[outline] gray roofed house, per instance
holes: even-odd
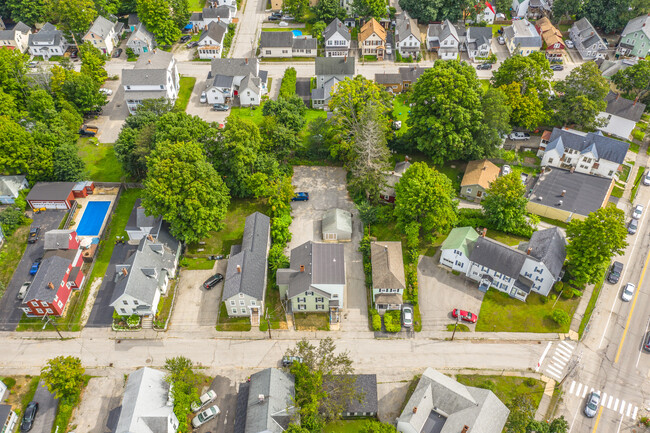
[[[17,415],[13,410],[11,405],[7,404],[0,404],[0,432],[5,433],[11,433],[15,431],[17,424],[18,426],[19,419]],[[1,399],[4,400],[4,398]]]
[[[146,53],[150,53],[155,46],[155,39],[153,34],[147,30],[146,26],[142,23],[138,23],[135,27],[127,41],[126,46],[132,50],[135,55],[140,55]]]
[[[519,277],[521,269],[526,259],[526,254],[519,250],[515,249],[486,237],[479,237],[475,242],[470,251],[470,261],[498,272],[499,273],[515,279]]]
[[[162,217],[158,216],[147,216],[145,210],[141,205],[141,199],[137,198],[128,220],[125,229],[130,241],[139,240],[149,234],[155,237],[157,236],[161,228],[162,222]]]
[[[352,214],[348,211],[336,208],[331,208],[326,211],[323,217],[321,226],[322,230],[322,237],[324,241],[331,241],[346,242],[351,241],[352,235]]]
[[[336,17],[325,29],[322,34],[325,48],[325,57],[344,57],[348,55],[351,39],[351,34],[347,26],[346,26]]]
[[[279,32],[262,32],[260,38],[260,49],[271,48],[291,48],[293,45],[294,34],[290,31],[281,31]]]
[[[348,76],[353,76],[355,72],[355,58],[353,57],[348,59],[344,58],[331,58],[317,57],[315,63],[315,74],[318,76],[330,76],[330,75],[347,77]]]
[[[20,191],[28,187],[29,185],[25,175],[11,175],[9,176],[0,176],[0,204],[13,204],[18,196]]]
[[[472,59],[479,57],[486,57],[490,54],[491,50],[492,31],[491,27],[469,27],[467,30],[464,49],[468,52],[468,56]]]
[[[222,296],[222,300],[226,305],[229,316],[238,317],[250,317],[252,326],[257,326],[263,313],[267,275],[268,252],[270,247],[270,218],[259,212],[255,212],[246,218],[243,237],[241,245],[233,245],[228,262]]]
[[[54,25],[48,22],[37,32],[29,35],[28,42],[29,53],[35,56],[42,56],[46,61],[52,56],[62,56],[66,51],[69,45],[68,41],[64,36],[62,31],[58,30]]]
[[[347,401],[342,413],[340,414],[342,418],[373,417],[377,415],[378,409],[377,381],[376,374],[352,374],[351,377],[357,398],[352,398]],[[334,375],[332,380],[328,380],[327,376],[323,380],[323,387],[327,392],[332,388],[337,386],[337,379],[343,376],[338,375]]]
[[[607,60],[602,58],[594,61],[599,67],[601,73],[605,78],[610,78],[616,73],[620,70],[623,70],[631,66],[635,65],[638,61],[635,59],[627,58],[620,60]]]
[[[505,27],[504,32],[504,38],[508,49],[511,55],[519,54],[525,56],[540,50],[542,46],[542,39],[534,25],[525,19],[513,21],[511,26]]]
[[[250,378],[246,412],[245,433],[282,433],[289,425],[291,420],[297,412],[294,403],[295,390],[294,379],[292,375],[276,368],[268,368],[254,374]]]
[[[159,50],[154,50],[140,55],[133,69],[122,69],[122,85],[124,89],[124,95],[130,114],[134,113],[144,99],[152,99],[165,98],[172,104],[176,101],[180,88],[180,77],[177,67],[177,63],[172,53]]]
[[[227,5],[222,5],[214,8],[203,8],[203,19],[206,20],[214,19],[217,20],[225,20],[229,21],[231,18],[231,10]]]
[[[456,26],[447,19],[441,23],[429,24],[427,31],[427,49],[438,53],[439,57],[444,60],[453,59],[457,59],[461,45],[464,43],[465,33],[464,27]]]
[[[349,31],[338,18],[335,18],[325,29],[321,34],[326,42],[334,33],[339,33],[344,40],[351,41],[351,35]]]
[[[569,38],[573,41],[583,60],[589,60],[605,58],[607,51],[607,46],[586,17],[584,17],[575,22],[569,30]]]
[[[141,23],[140,22],[139,18],[136,13],[130,13],[128,16],[127,27],[127,31],[132,32],[136,29],[137,25]]]
[[[209,104],[220,103],[227,104],[232,102],[237,91],[240,100],[240,104],[244,106],[260,104],[261,96],[267,93],[267,71],[259,71],[259,58],[213,58],[211,61],[211,69],[208,75],[206,83],[206,91],[207,101]],[[243,81],[244,87],[241,86]]]
[[[416,20],[410,17],[408,13],[404,11],[396,17],[395,38],[395,46],[402,56],[417,56],[420,50],[421,40],[420,31]]]
[[[228,29],[227,25],[221,22],[213,22],[209,24],[207,29],[203,30],[201,34],[199,39],[199,43],[208,37],[212,38],[215,41],[223,41],[223,38]]]
[[[410,167],[411,163],[407,161],[401,161],[397,162],[394,168],[391,172],[386,172],[386,186],[380,197],[384,201],[392,203],[395,199],[395,186],[399,181],[408,168]]]
[[[170,391],[170,385],[165,379],[166,373],[148,367],[144,367],[129,374],[126,384],[119,418],[115,432],[120,433],[174,433],[178,429],[179,423],[173,411],[173,401]]]
[[[347,78],[353,78],[355,71],[355,57],[317,57],[315,60],[316,86],[312,91],[311,97],[312,101],[313,108],[326,108],[336,85]]]
[[[43,237],[44,239],[44,251],[53,250],[65,250],[70,249],[71,246],[75,246],[76,242],[76,231],[71,229],[54,229],[56,230],[51,230],[45,233]],[[71,237],[75,237],[75,242],[70,243]]]
[[[26,198],[27,201],[56,200],[65,200],[69,197],[76,182],[37,182],[32,188]]]
[[[15,49],[23,53],[28,49],[29,36],[32,34],[31,28],[22,22],[19,22],[11,28],[7,29],[3,27],[0,31],[0,47]]]
[[[623,97],[620,94],[610,91],[606,97],[607,106],[604,112],[599,112],[599,117],[602,121],[601,125],[596,128],[603,132],[627,140],[632,133],[644,112],[646,108],[646,105],[636,100],[630,100]]]
[[[376,241],[371,243],[372,287],[373,302],[377,310],[381,313],[386,310],[400,309],[403,302],[403,293],[406,287],[405,280],[405,275],[401,242],[397,241]]]
[[[199,38],[197,51],[200,59],[216,59],[222,57],[223,43],[226,34],[228,30],[228,25],[223,21],[211,21],[208,25],[201,33]]]
[[[76,250],[61,250],[43,259],[39,268],[25,296],[23,303],[26,303],[32,300],[37,300],[47,302],[52,302],[57,295],[59,286],[65,279],[66,274],[76,253]]]
[[[552,227],[544,230],[538,230],[533,233],[529,242],[523,242],[519,245],[519,249],[526,252],[531,256],[543,262],[554,277],[557,278],[561,277],[564,263],[566,259],[566,247],[567,243],[564,236],[558,227]],[[528,247],[531,250],[528,252]]]
[[[282,31],[278,32],[262,32],[260,38],[260,57],[316,57],[318,43],[317,39],[306,36],[296,36],[290,31]]]
[[[104,54],[111,54],[114,48],[118,46],[120,41],[119,39],[124,25],[116,19],[112,21],[102,16],[98,16],[88,31],[83,37],[83,41],[87,41],[100,50]]]
[[[404,433],[459,433],[467,426],[467,431],[474,433],[500,433],[504,427],[510,411],[495,395],[492,391],[463,385],[431,368],[427,368],[422,375],[414,391],[397,421],[397,431]]]

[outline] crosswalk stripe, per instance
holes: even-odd
[[[569,394],[572,394],[576,384],[575,380],[573,381],[572,381],[569,392]]]
[[[629,402],[627,411],[625,415],[629,417],[631,412],[632,406],[631,402],[630,404]]]
[[[569,361],[570,359],[571,358],[563,355],[559,352],[555,352],[553,356],[553,359],[560,360],[565,363]]]
[[[554,360],[553,364],[557,364],[559,367],[564,368],[565,364],[566,366],[566,361],[565,361],[562,359],[558,358],[554,356],[553,359]]]
[[[616,398],[615,403],[613,409],[614,411],[618,411],[617,410],[619,404],[619,400],[620,399]]]
[[[612,397],[610,394],[608,404],[607,403],[607,408],[610,409],[613,399],[613,395]]]
[[[556,365],[552,364],[547,366],[547,371],[551,371],[557,374],[558,375],[562,375],[562,368],[558,368]]]
[[[578,383],[578,387],[576,391],[576,396],[580,396],[580,392],[582,388],[583,385],[580,383]]]
[[[603,393],[603,396],[601,400],[601,406],[605,406],[606,399],[607,395],[606,393]]]
[[[565,358],[570,359],[572,353],[563,349],[559,348],[557,348],[555,352],[556,355],[559,355]]]
[[[625,405],[626,402],[625,401],[621,401],[621,405],[620,408],[619,413],[622,414],[624,413]]]
[[[638,410],[638,407],[635,406],[634,409],[632,416],[633,419],[636,419]]]
[[[574,348],[574,346],[566,341],[567,340],[565,340],[561,342],[560,341],[559,346],[565,346],[570,350],[572,351]]]

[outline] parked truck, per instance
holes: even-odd
[[[85,136],[92,137],[96,135],[98,131],[98,127],[94,126],[86,125],[84,125],[80,128],[79,133],[81,136]]]

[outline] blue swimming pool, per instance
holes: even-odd
[[[97,236],[100,230],[111,202],[109,201],[91,201],[86,204],[86,208],[82,218],[77,227],[77,235],[82,236]]]
[[[302,36],[302,31],[298,30],[293,30],[292,32],[294,37],[298,37]]]

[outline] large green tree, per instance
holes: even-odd
[[[53,180],[57,181],[74,182],[83,180],[84,177],[85,163],[78,154],[77,147],[72,144],[64,143],[55,148],[53,152]]]
[[[605,98],[609,91],[609,81],[602,76],[598,67],[594,62],[587,62],[572,70],[565,79],[556,83],[554,88],[558,96],[553,102],[558,122],[564,125],[576,124],[582,129],[593,129],[599,125],[598,115],[606,109],[607,105]]]
[[[452,22],[456,22],[463,18],[463,12],[472,7],[480,2],[476,0],[399,0],[400,7],[408,12],[412,17],[417,19],[422,22],[439,21],[447,19]]]
[[[526,433],[567,433],[569,429],[569,424],[564,418],[564,416],[560,416],[559,418],[554,418],[551,422],[545,421],[539,421],[531,420],[526,428]]]
[[[11,18],[16,22],[21,21],[32,28],[37,23],[46,22],[48,15],[48,5],[46,0],[5,0],[6,7],[11,11]]]
[[[95,82],[101,86],[107,78],[107,73],[104,67],[106,62],[105,56],[101,52],[99,49],[92,45],[90,41],[85,41],[80,47],[79,52],[81,59],[81,67],[80,72],[85,75],[90,76]]]
[[[518,173],[514,172],[507,175],[499,177],[492,182],[486,191],[486,195],[484,199],[481,203],[487,220],[494,229],[506,232],[512,233],[528,226],[526,219],[526,206],[528,201],[525,195],[526,189]]]
[[[386,2],[382,0],[353,0],[352,7],[354,12],[361,17],[371,17],[379,20],[387,15]]]
[[[526,433],[526,429],[530,422],[534,417],[536,409],[529,394],[521,394],[511,400],[507,405],[510,411],[505,427],[505,431],[509,433]]]
[[[345,18],[346,12],[344,8],[340,4],[339,0],[320,0],[314,8],[314,11],[318,20],[327,23],[329,23],[336,18],[342,20]]]
[[[493,130],[500,135],[504,135],[511,131],[510,118],[512,110],[508,104],[508,98],[504,91],[501,89],[489,87],[482,98],[482,109],[484,117],[483,124]]]
[[[416,162],[409,167],[395,187],[396,196],[394,214],[397,218],[398,224],[403,230],[409,223],[419,223],[426,237],[430,237],[435,233],[442,233],[454,226],[457,219],[457,203],[454,199],[456,195],[450,179],[443,174],[421,162]]]
[[[627,231],[625,225],[625,216],[622,210],[608,206],[592,213],[585,220],[573,219],[566,230],[568,242],[567,249],[568,268],[573,279],[579,284],[592,284],[597,282],[602,276],[614,255],[622,254],[627,244]]]
[[[94,20],[97,16],[97,12],[93,0],[50,0],[50,13],[54,22],[58,23],[59,28],[64,31],[71,32],[78,37],[82,36],[89,28]]]
[[[139,19],[146,25],[147,29],[153,33],[159,45],[171,45],[179,39],[181,35],[181,31],[177,25],[173,14],[174,12],[170,0],[137,0],[137,11]]]
[[[577,14],[579,12],[582,1],[580,0],[554,0],[552,7],[553,17],[558,21],[565,16],[569,16]]]
[[[541,95],[548,98],[551,87],[550,83],[553,76],[553,72],[550,68],[550,64],[543,52],[534,52],[528,56],[516,55],[505,60],[493,74],[492,82],[495,88],[517,82],[521,85],[521,93],[524,94],[533,89]]]
[[[98,108],[102,106],[106,103],[106,96],[99,91],[100,85],[96,82],[94,77],[73,71],[66,71],[66,78],[61,88],[62,94],[66,100],[73,104],[81,114]]]
[[[184,242],[195,242],[206,237],[210,231],[217,230],[223,227],[223,222],[230,200],[228,189],[219,175],[211,164],[207,162],[203,149],[197,142],[162,142],[151,154],[148,159],[148,172],[145,182],[143,205],[149,215],[159,215],[170,223],[172,235]]]
[[[283,12],[287,13],[294,17],[298,21],[302,21],[305,15],[309,9],[309,0],[284,0],[283,5]]]
[[[510,118],[512,124],[528,129],[532,129],[538,126],[548,118],[548,114],[545,109],[544,102],[540,99],[540,95],[533,89],[529,88],[526,92],[522,93],[521,88],[521,83],[514,82],[510,84],[502,85],[500,88],[507,97],[507,105],[511,111]]]
[[[189,0],[170,0],[170,3],[172,11],[172,17],[176,25],[179,29],[183,29],[189,22],[190,17],[192,12],[189,6]]]
[[[66,399],[78,394],[81,390],[85,371],[79,358],[70,356],[58,356],[47,361],[46,365],[41,370],[41,377],[50,392],[55,394],[58,399]]]
[[[23,54],[18,50],[12,50],[6,49],[0,51],[0,89],[5,93],[11,96],[20,104],[25,102],[29,93],[29,85],[30,81],[27,74],[28,70],[25,64],[29,58],[28,54]]]
[[[0,140],[3,144],[0,147],[0,172],[8,174],[15,174],[26,173],[29,169],[29,164],[31,160],[31,149],[33,145],[32,136],[20,125],[14,121],[4,116],[0,116]]]
[[[200,377],[192,370],[193,364],[191,360],[183,356],[178,356],[173,358],[167,358],[165,362],[165,369],[167,372],[165,379],[171,386],[171,390],[173,401],[174,413],[179,421],[179,432],[185,432],[189,431],[188,416],[192,413],[191,404],[199,399],[198,388],[200,381]]]
[[[623,29],[627,22],[632,16],[630,9],[630,0],[584,0],[579,15],[588,18],[591,24],[598,28],[600,28],[607,33]]]
[[[612,78],[612,80],[618,89],[623,92],[632,94],[637,98],[645,102],[646,98],[650,96],[650,60],[645,60],[641,59],[637,64],[618,71]]]

